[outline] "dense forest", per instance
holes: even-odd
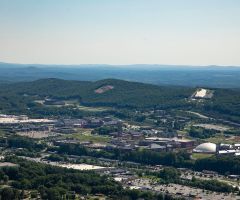
[[[5,85],[0,85],[0,92],[1,96],[24,95],[24,94],[31,95],[37,95],[41,97],[45,97],[48,96],[60,99],[64,99],[77,98],[84,104],[93,105],[111,105],[137,107],[137,106],[146,107],[159,105],[164,104],[164,107],[170,106],[174,105],[177,106],[183,103],[184,99],[190,96],[193,91],[193,89],[182,87],[163,87],[147,84],[131,82],[126,81],[109,79],[95,82],[73,81],[68,81],[56,79],[45,79],[37,81],[13,84]],[[105,85],[111,85],[115,88],[102,94],[97,94],[93,91]]]

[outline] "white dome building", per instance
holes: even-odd
[[[193,152],[198,153],[216,153],[217,146],[215,145],[217,144],[211,143],[203,143],[199,145],[194,149],[193,148]]]

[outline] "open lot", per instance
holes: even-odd
[[[211,142],[216,144],[221,143],[227,143],[229,144],[236,143],[240,142],[240,137],[235,136],[231,136],[227,137],[222,134],[218,134],[213,137],[211,137],[207,139],[204,140],[207,142]]]
[[[225,200],[234,200],[239,199],[239,196],[234,195],[236,194],[231,194],[214,192],[197,188],[193,188],[193,187],[175,184],[164,184],[162,185],[152,181],[153,180],[145,179],[135,179],[127,183],[130,184],[130,188],[133,189],[137,189],[150,190],[158,192],[162,192],[180,196],[183,197],[189,197],[197,199],[212,200],[216,200],[220,199]]]
[[[229,127],[221,125],[211,124],[194,124],[193,126],[197,127],[201,127],[202,128],[214,130],[219,131],[226,131],[230,129]]]

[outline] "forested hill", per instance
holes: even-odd
[[[6,85],[0,86],[0,91],[1,95],[5,95],[9,96],[14,95],[22,95],[26,94],[31,96],[36,95],[43,97],[49,96],[49,97],[61,99],[78,98],[82,103],[90,105],[103,105],[112,106],[110,105],[121,106],[146,107],[159,105],[168,106],[176,106],[184,103],[186,98],[187,98],[192,94],[194,90],[193,88],[179,87],[175,87],[157,86],[149,84],[139,83],[113,79],[108,79],[94,82],[80,81],[69,81],[57,79],[42,79],[37,81],[29,82],[17,83]],[[104,88],[104,86],[109,86],[114,87],[101,93],[96,92],[99,89]]]
[[[37,81],[6,84],[0,84],[0,111],[10,111],[14,112],[19,110],[24,111],[30,106],[34,106],[34,100],[43,99],[47,97],[57,99],[77,99],[82,104],[88,106],[113,106],[121,108],[152,108],[165,109],[172,108],[192,110],[213,115],[240,122],[240,89],[210,89],[214,91],[214,98],[201,101],[193,101],[188,100],[197,88],[174,86],[159,86],[148,84],[112,79],[107,79],[95,82],[83,81],[75,81],[56,79],[42,79]]]

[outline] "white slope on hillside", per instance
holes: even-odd
[[[206,96],[207,92],[207,90],[205,89],[201,89],[197,91],[195,95],[195,97],[202,98],[204,98]]]

